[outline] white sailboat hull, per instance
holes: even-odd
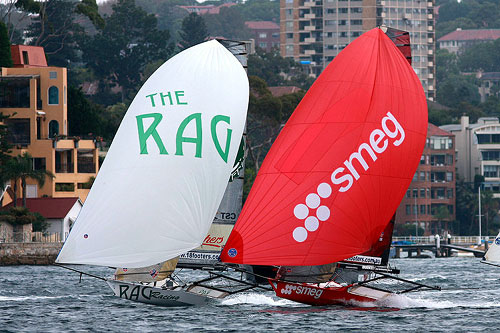
[[[112,280],[105,280],[113,291],[115,296],[132,301],[155,305],[169,307],[204,305],[214,299],[226,297],[228,293],[220,292],[215,290],[197,286],[181,287],[179,286],[171,289],[167,289],[148,284],[143,284]]]

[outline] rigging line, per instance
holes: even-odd
[[[62,267],[62,268],[70,270],[76,272],[81,274],[79,275],[86,275],[95,278],[105,281],[107,281],[107,279],[93,274],[88,273],[78,270],[72,268],[59,264],[51,264],[54,266]]]

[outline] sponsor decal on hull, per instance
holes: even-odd
[[[323,293],[324,290],[320,288],[316,288],[311,286],[297,285],[286,284],[281,290],[282,295],[283,294],[290,295],[293,293],[299,295],[310,296],[314,298],[315,299],[319,299]]]

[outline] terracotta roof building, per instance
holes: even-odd
[[[255,41],[255,46],[260,48],[266,51],[266,52],[270,52],[273,48],[279,48],[280,34],[280,29],[279,25],[274,22],[270,21],[246,21],[245,24],[251,32],[253,37]]]
[[[190,13],[196,13],[200,15],[207,14],[218,14],[220,13],[220,9],[224,7],[230,7],[236,5],[235,3],[226,3],[218,6],[212,5],[205,5],[183,6],[178,6],[178,7],[183,9]]]
[[[500,29],[477,29],[463,30],[459,28],[457,30],[449,33],[438,39],[438,44],[440,49],[446,49],[452,53],[461,53],[466,49],[478,43],[484,42],[493,41],[500,38]]]

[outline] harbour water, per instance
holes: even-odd
[[[396,259],[391,263],[402,270],[401,277],[428,284],[441,286],[443,290],[396,295],[382,304],[374,304],[369,308],[332,306],[328,307],[311,307],[276,298],[271,292],[252,292],[231,296],[222,301],[199,307],[162,308],[115,298],[105,282],[85,276],[79,283],[79,274],[54,266],[0,266],[0,332],[57,332],[66,331],[89,332],[148,332],[193,331],[197,332],[278,331],[286,332],[299,331],[341,331],[440,332],[444,331],[463,332],[495,331],[500,328],[500,268],[481,264],[477,258],[466,257],[435,259]],[[113,271],[105,268],[85,267],[86,271],[102,276],[109,276]]]

